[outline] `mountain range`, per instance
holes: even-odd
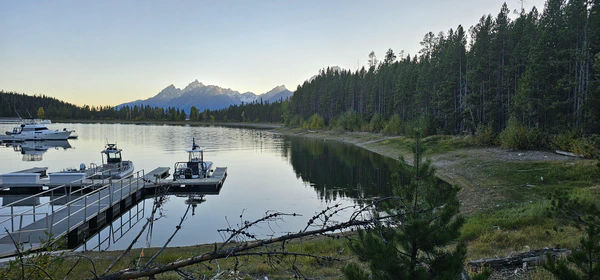
[[[240,93],[234,90],[222,88],[214,85],[205,85],[197,80],[189,84],[183,89],[177,88],[172,84],[167,87],[151,98],[124,103],[116,106],[118,108],[126,106],[144,106],[168,108],[169,107],[183,110],[189,113],[192,106],[194,106],[202,112],[206,109],[213,110],[217,110],[229,107],[231,105],[238,105],[242,103],[250,103],[255,101],[272,102],[286,99],[294,94],[283,85],[278,86],[267,92],[259,95],[251,92]]]

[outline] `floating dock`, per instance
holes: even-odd
[[[227,167],[217,167],[210,178],[194,179],[165,179],[169,171],[169,167],[159,167],[147,173],[142,170],[127,178],[96,180],[86,179],[59,186],[48,186],[44,184],[45,168],[38,168],[3,174],[2,178],[0,194],[11,194],[18,193],[23,194],[23,190],[34,193],[21,199],[6,201],[0,209],[0,227],[8,229],[8,232],[0,232],[0,257],[12,256],[17,254],[16,245],[28,250],[39,250],[44,246],[43,242],[50,234],[55,242],[66,238],[68,248],[73,248],[83,240],[89,237],[89,233],[103,227],[149,194],[164,193],[165,189],[170,193],[188,193],[201,192],[207,194],[218,194],[227,176]],[[47,203],[35,203],[18,213],[14,212],[13,207],[17,206],[22,207],[25,201],[39,201],[42,196],[50,197]],[[19,177],[23,175],[25,179]]]

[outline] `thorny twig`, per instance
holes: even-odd
[[[317,235],[344,229],[367,225],[373,222],[372,220],[351,220],[330,226],[326,226],[319,229],[308,231],[302,231],[268,239],[238,243],[233,247],[223,250],[223,246],[232,244],[224,244],[210,253],[206,253],[199,255],[150,268],[146,267],[142,268],[135,268],[122,270],[102,277],[99,279],[129,279],[152,276],[179,268],[207,261],[221,259],[230,257],[252,249],[289,240],[301,238],[307,236]],[[234,230],[230,229],[221,231],[226,231],[233,232],[233,235],[241,234],[242,230],[246,230],[250,224],[254,225],[261,221],[264,221],[277,216],[281,214],[275,213],[251,223],[248,223],[239,230]],[[378,219],[389,219],[391,216],[385,216]],[[231,236],[227,241],[231,241]]]
[[[243,226],[236,230],[231,228],[223,229],[218,230],[218,232],[227,232],[232,233],[221,245],[216,251],[220,251],[228,244],[229,244],[232,239],[240,235],[243,235],[247,237],[252,239],[256,239],[255,235],[248,232],[247,230],[252,227],[262,222],[268,221],[275,218],[282,216],[301,216],[300,214],[292,213],[294,214],[289,214],[278,212],[268,214],[261,218],[253,222],[244,221]]]

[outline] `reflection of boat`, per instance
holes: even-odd
[[[185,199],[185,204],[190,204],[194,205],[194,206],[202,203],[206,201],[205,195],[203,194],[197,194],[181,195],[179,194],[175,196],[182,197],[187,197],[186,201]]]
[[[71,146],[68,140],[48,140],[44,141],[25,141],[19,142],[5,143],[6,147],[12,147],[15,152],[20,152],[23,156],[22,161],[41,161],[43,158],[43,154],[48,150],[53,148],[58,149],[62,148],[64,150],[71,148]]]
[[[175,163],[173,177],[174,180],[183,179],[197,179],[210,178],[213,172],[212,167],[213,163],[210,161],[204,161],[204,148],[200,148],[195,142],[195,138],[193,138],[192,146],[190,149],[186,149],[186,152],[188,152],[188,162],[179,162]]]
[[[177,197],[187,197],[187,199],[183,202],[187,205],[191,205],[192,207],[192,216],[195,215],[195,208],[200,204],[206,201],[205,196],[205,194],[196,193],[192,193],[190,194],[176,194]]]
[[[132,175],[134,171],[134,166],[131,160],[122,160],[121,153],[122,150],[117,148],[116,144],[107,144],[104,150],[101,151],[102,155],[102,165],[97,165],[93,163],[87,168],[82,162],[79,169],[67,169],[57,172],[53,172],[49,174],[50,184],[63,184],[86,178],[93,179],[105,179],[110,178],[119,179],[128,177]]]
[[[5,135],[0,138],[0,140],[5,141],[32,140],[67,140],[70,136],[73,131],[65,128],[62,130],[52,130],[48,129],[44,123],[41,123],[35,119],[31,118],[26,119],[22,119],[22,122],[20,126],[14,127],[12,131],[6,131]]]

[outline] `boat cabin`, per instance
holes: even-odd
[[[193,139],[192,147],[185,150],[188,154],[188,162],[176,162],[174,170],[174,179],[179,178],[191,179],[206,178],[210,177],[212,162],[208,162],[204,161],[204,153],[205,149],[196,144],[195,139]]]
[[[115,144],[107,144],[105,149],[101,152],[105,157],[103,155],[102,162],[104,164],[118,164],[122,162],[121,152],[122,150],[117,148]]]

